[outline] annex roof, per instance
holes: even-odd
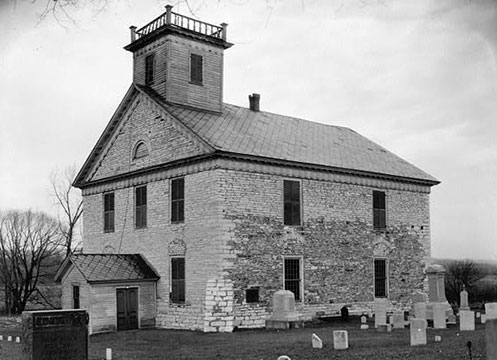
[[[56,275],[56,280],[60,280],[65,273],[69,268],[71,264],[79,270],[88,283],[136,281],[154,281],[160,279],[155,270],[150,266],[140,254],[72,254],[61,266]]]

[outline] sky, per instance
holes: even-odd
[[[434,257],[497,260],[497,0],[190,0],[172,1],[173,11],[214,24],[228,23],[228,40],[235,46],[225,51],[224,102],[248,107],[248,94],[261,93],[261,110],[292,116],[327,124],[349,127],[407,160],[440,180],[441,184],[432,188],[430,197],[432,253]],[[50,194],[50,174],[57,170],[83,164],[132,81],[132,55],[122,48],[130,42],[129,25],[143,26],[164,12],[165,0],[78,0],[80,5],[66,7],[67,15],[60,12],[40,20],[47,0],[0,0],[0,148],[0,209],[32,209],[55,213],[54,201]]]

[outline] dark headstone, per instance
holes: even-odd
[[[23,312],[22,317],[23,323],[22,328],[23,336],[22,351],[24,360],[88,360],[88,313],[84,310],[55,310],[53,311],[35,311]]]
[[[341,311],[341,320],[345,322],[347,322],[349,319],[349,311],[347,307],[345,306],[343,306],[340,311]]]

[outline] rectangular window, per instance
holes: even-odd
[[[172,290],[170,296],[173,303],[185,303],[185,257],[178,257],[176,258],[171,258],[171,278]]]
[[[246,297],[246,303],[255,303],[259,302],[259,287],[252,287],[247,289],[246,290],[246,294],[245,299]]]
[[[203,79],[203,60],[202,56],[195,54],[191,54],[190,63],[190,81],[195,84],[202,85]]]
[[[141,228],[145,228],[147,225],[147,186],[142,186],[135,188],[135,226],[137,229]]]
[[[302,284],[301,275],[301,268],[300,264],[301,258],[284,258],[284,284],[285,290],[289,290],[293,292],[295,297],[296,302],[301,300],[301,282]]]
[[[154,55],[152,54],[148,55],[145,59],[145,83],[146,85],[150,85],[154,83]]]
[[[104,194],[104,232],[114,232],[115,228],[114,227],[115,216],[114,215],[115,208],[114,199],[114,193],[112,192],[113,193],[108,193]]]
[[[284,225],[301,225],[301,213],[300,190],[300,181],[284,180]]]
[[[73,291],[73,309],[79,309],[80,307],[80,289],[79,285],[73,285],[72,289]]]
[[[374,285],[375,297],[387,297],[387,265],[385,259],[374,259]]]
[[[179,178],[171,180],[171,222],[184,222],[184,178]]]
[[[375,229],[386,229],[386,197],[385,192],[379,191],[373,191],[373,223]]]

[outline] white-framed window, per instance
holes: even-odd
[[[303,274],[302,257],[284,257],[283,273],[284,279],[284,289],[288,290],[293,292],[295,297],[295,301],[300,301],[304,298],[302,297],[303,291]]]

